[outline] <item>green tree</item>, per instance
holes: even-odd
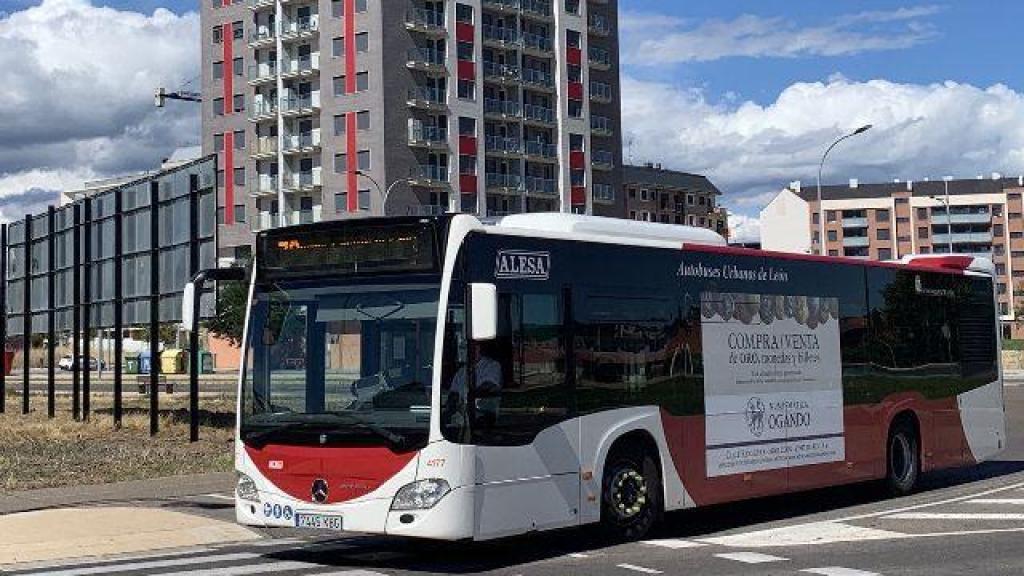
[[[251,267],[248,261],[240,261],[235,265],[245,268],[248,272],[246,278],[241,282],[225,282],[220,284],[217,296],[216,311],[213,317],[206,320],[205,325],[210,332],[219,338],[227,340],[234,346],[240,346],[242,342],[244,325],[247,308],[248,291],[251,274]]]

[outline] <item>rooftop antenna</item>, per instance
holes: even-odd
[[[626,142],[627,148],[627,159],[629,164],[632,165],[634,164],[634,153],[633,155],[635,140],[635,135],[631,133],[628,133]]]

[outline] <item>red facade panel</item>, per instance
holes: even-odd
[[[462,155],[476,156],[478,149],[478,142],[476,137],[468,136],[459,136],[459,154]]]
[[[584,95],[583,84],[578,82],[569,82],[568,85],[568,96],[570,99],[583,101]]]
[[[456,23],[456,35],[457,41],[473,43],[475,40],[475,33],[474,26],[471,24],[463,22]]]
[[[571,190],[571,203],[575,206],[582,205],[586,204],[586,186],[574,186]]]
[[[459,60],[457,66],[458,78],[461,80],[474,80],[476,77],[476,63],[472,61]]]
[[[477,176],[470,174],[460,174],[460,191],[462,194],[471,195],[477,193]]]
[[[233,132],[228,131],[224,135],[224,160],[223,164],[224,168],[224,224],[231,227],[234,223],[234,136]]]
[[[568,64],[581,65],[582,61],[582,52],[580,48],[571,46],[567,48],[566,55]]]
[[[570,151],[570,168],[574,170],[584,170],[586,166],[585,151]]]

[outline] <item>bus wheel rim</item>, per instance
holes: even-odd
[[[648,499],[648,490],[647,483],[642,474],[631,468],[617,471],[611,482],[611,501],[612,507],[618,517],[622,520],[630,520],[641,514],[647,505]]]

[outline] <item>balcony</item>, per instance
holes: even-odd
[[[502,27],[490,25],[482,25],[483,41],[485,45],[489,44],[501,47],[518,44],[520,38],[516,29],[512,28]]]
[[[277,72],[277,65],[276,61],[269,61],[256,64],[250,64],[248,71],[248,83],[253,86],[275,81]]]
[[[614,168],[614,156],[611,151],[595,150],[592,154],[592,165],[595,170],[610,170]]]
[[[522,15],[525,17],[543,20],[549,20],[553,19],[553,6],[551,0],[521,0],[521,5]]]
[[[287,78],[309,76],[318,74],[320,69],[320,62],[319,53],[292,59],[288,59],[283,62],[282,66],[281,77]]]
[[[426,204],[426,205],[409,206],[407,211],[408,215],[413,216],[429,217],[430,216],[439,216],[449,212],[448,206]]]
[[[501,12],[516,13],[520,10],[520,0],[482,0],[482,5],[484,8]]]
[[[553,90],[555,85],[553,75],[549,72],[540,69],[532,68],[523,68],[522,79],[525,84],[531,87],[540,88],[548,90]]]
[[[991,220],[991,215],[988,211],[982,212],[952,212],[947,220],[946,213],[933,211],[931,217],[932,224],[946,224],[948,222],[954,225],[959,224],[990,224]]]
[[[322,173],[321,168],[314,168],[310,171],[293,172],[285,175],[284,182],[284,188],[286,192],[302,192],[311,191],[322,186]]]
[[[311,114],[320,108],[319,93],[314,93],[287,97],[282,102],[282,115],[291,116],[298,116]]]
[[[523,189],[523,180],[519,175],[494,173],[486,173],[486,185],[487,189],[497,191],[511,191],[518,192]]]
[[[614,133],[612,122],[610,118],[602,116],[591,116],[591,130],[593,135],[607,137],[612,136]]]
[[[498,63],[489,61],[484,61],[483,66],[485,80],[502,83],[518,83],[521,78],[521,71],[519,67],[515,65]]]
[[[405,24],[407,30],[423,33],[432,36],[445,36],[447,32],[445,21],[444,13],[439,11],[423,9],[424,8],[416,8],[407,10]]]
[[[522,36],[524,51],[534,56],[549,57],[553,54],[553,41],[550,36],[524,32]]]
[[[312,37],[317,34],[319,29],[319,20],[317,15],[306,17],[284,22],[281,32],[281,41],[286,42]]]
[[[611,58],[609,50],[594,46],[588,48],[588,63],[593,68],[601,70],[607,70],[611,68]]]
[[[524,118],[528,123],[544,125],[554,125],[556,121],[554,109],[528,104],[523,107],[523,114]]]
[[[420,123],[413,123],[409,128],[408,142],[410,146],[432,149],[438,149],[442,148],[447,149],[448,145],[447,131],[444,127],[427,125]]]
[[[608,184],[598,183],[593,184],[593,202],[598,203],[607,204],[614,203],[615,199],[614,190],[612,186]]]
[[[932,237],[932,245],[938,245],[949,244],[951,236],[953,244],[982,243],[992,243],[992,234],[989,230],[988,232],[958,233],[954,233],[951,235],[945,233],[934,233]]]
[[[612,90],[610,85],[596,82],[591,82],[590,89],[590,98],[592,102],[599,103],[612,103]]]
[[[433,73],[444,73],[447,71],[446,66],[446,55],[444,51],[435,49],[416,47],[408,49],[407,56],[407,67],[416,70]]]
[[[518,102],[509,100],[491,99],[489,98],[484,100],[484,111],[487,116],[501,117],[502,119],[515,118],[519,118],[522,113],[522,108]]]
[[[276,195],[278,191],[278,183],[277,174],[257,174],[249,179],[248,186],[248,191],[250,195],[255,197],[270,196]]]
[[[870,245],[870,238],[867,236],[844,236],[842,240],[842,245],[845,247],[849,247],[853,248],[858,247],[866,247]]]
[[[275,136],[261,136],[256,139],[250,149],[250,155],[253,159],[258,160],[270,159],[276,157],[278,150],[278,138]]]
[[[322,206],[316,205],[309,209],[288,211],[284,213],[284,226],[293,226],[306,224],[310,224],[322,221]],[[263,211],[258,211],[250,219],[250,227],[254,233],[278,228],[282,226],[281,215],[275,212]]]
[[[246,0],[246,4],[248,8],[255,11],[260,10],[266,8],[273,8],[275,5],[275,0]]]
[[[427,86],[419,86],[409,90],[407,102],[410,107],[427,109],[432,110],[439,110],[447,108],[447,96],[445,91],[435,87]]]
[[[525,188],[528,194],[542,196],[556,196],[558,188],[556,180],[550,179],[527,176],[525,179]]]
[[[447,167],[438,165],[421,165],[410,171],[409,182],[411,186],[438,188],[449,186]]]
[[[522,141],[518,138],[489,135],[485,139],[485,149],[488,154],[505,155],[521,155],[523,150]]]
[[[557,145],[539,141],[528,141],[525,148],[526,155],[532,159],[549,160],[557,160],[558,154],[558,149]]]
[[[287,135],[283,138],[284,144],[284,153],[289,155],[313,152],[321,146],[321,133],[319,128],[311,131]]]
[[[607,19],[603,15],[591,13],[588,19],[588,31],[592,34],[602,36],[609,36],[611,33],[611,26]]]
[[[272,99],[260,98],[262,99],[252,101],[249,107],[249,121],[258,122],[277,118],[278,104],[276,100]]]
[[[844,229],[849,228],[866,228],[868,225],[868,221],[866,217],[853,217],[849,218],[842,218],[842,226]]]

